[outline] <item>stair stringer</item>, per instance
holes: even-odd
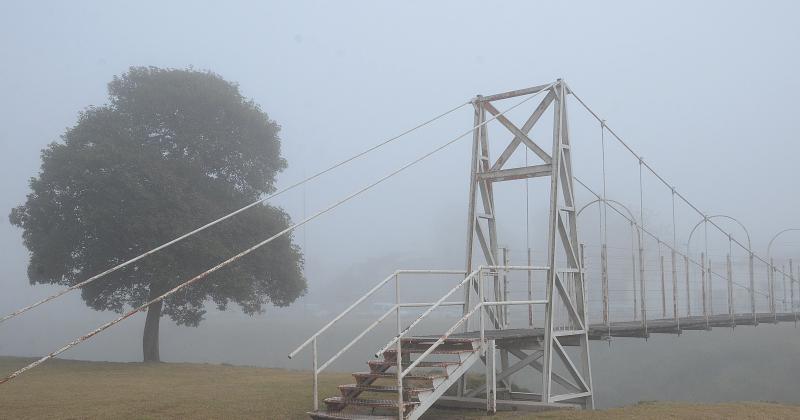
[[[464,357],[459,365],[451,371],[447,370],[448,374],[447,378],[435,386],[433,391],[424,396],[419,397],[420,404],[415,407],[411,412],[406,415],[406,420],[417,420],[453,385],[461,378],[465,375],[465,374],[476,361],[480,360],[480,347]]]

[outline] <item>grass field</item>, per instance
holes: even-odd
[[[239,419],[307,419],[305,413],[311,402],[310,376],[308,372],[223,365],[170,363],[166,364],[112,363],[54,360],[0,387],[0,419],[123,419],[202,418]],[[588,412],[565,411],[536,414],[499,413],[491,419],[636,419],[645,418],[668,419],[736,419],[800,418],[800,407],[767,403],[739,403],[702,405],[671,403],[643,403],[632,407]],[[321,375],[320,390],[322,396],[336,395],[336,385],[351,381],[349,373]],[[451,420],[489,417],[476,412],[435,411],[424,417],[429,420]],[[0,357],[0,373],[9,372],[25,364],[29,359]]]

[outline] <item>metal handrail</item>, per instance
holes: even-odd
[[[400,375],[402,379],[425,358],[429,355],[440,345],[464,322],[475,313],[475,311],[483,307],[483,304],[477,304],[473,309],[463,316],[435,342],[413,362],[409,366],[404,369]]]
[[[547,304],[548,300],[526,300],[524,301],[489,301],[476,304],[476,306],[460,319],[446,332],[413,362],[402,372],[401,377],[405,377],[406,375],[429,355],[451,335],[464,322],[474,314],[476,310],[489,306],[502,306],[525,305]],[[480,329],[484,329],[482,325]]]
[[[313,341],[316,338],[365,300],[373,294],[398,274],[398,271],[396,271],[380,282],[352,304],[336,317],[326,324],[288,355],[288,359],[292,359],[300,351]]]
[[[390,309],[359,334],[338,352],[319,367],[315,374],[319,374],[321,372],[337,359],[357,342],[389,316],[397,310],[398,305],[393,305]]]
[[[397,270],[380,282],[362,296],[336,317],[326,324],[288,355],[288,358],[291,359],[297,355],[301,350],[310,344],[313,340],[324,332],[350,312],[357,306],[376,292],[393,278],[400,274],[465,274],[464,270]]]
[[[481,272],[488,270],[496,270],[541,271],[549,270],[549,267],[539,266],[484,266],[482,265],[449,291],[437,301],[434,305],[430,307],[407,327],[391,340],[374,355],[378,357],[399,340],[437,308],[443,304],[445,300]],[[456,324],[460,325],[468,316],[474,312],[474,308],[466,315]],[[483,302],[475,307],[483,306]],[[529,301],[520,301],[524,303]],[[537,301],[536,303],[541,303]]]
[[[465,270],[397,270],[377,284],[354,302],[340,314],[326,324],[288,355],[290,359],[310,344],[312,345],[313,399],[313,409],[317,411],[319,406],[318,395],[318,377],[320,373],[384,320],[393,312],[397,313],[398,331],[400,319],[399,310],[405,307],[421,307],[442,304],[441,302],[429,303],[399,303],[399,274],[466,274]],[[393,279],[395,279],[395,304],[329,359],[320,366],[318,362],[318,337],[355,308]],[[465,305],[465,302],[447,302],[443,305]]]
[[[542,266],[509,266],[487,265],[481,265],[461,282],[455,286],[432,306],[422,314],[400,333],[391,340],[383,347],[375,353],[376,358],[384,352],[400,339],[434,310],[445,303],[444,301],[468,281],[481,271],[490,270],[525,271],[547,271],[550,267]],[[570,269],[561,270],[559,271],[569,272],[578,270]]]
[[[483,270],[483,266],[480,266],[479,268],[471,273],[455,286],[424,312],[407,327],[402,331],[401,331],[383,347],[374,355],[378,357],[394,344],[400,340],[404,335],[425,318],[434,310],[440,306],[444,301],[469,281],[473,279],[475,275],[479,273]]]
[[[467,274],[462,270],[397,270],[377,284],[316,332],[287,356],[291,359],[311,343],[313,352],[312,369],[314,378],[313,385],[313,396],[314,410],[318,410],[318,375],[346,352],[367,334],[374,329],[394,312],[397,316],[398,334],[375,355],[380,355],[393,345],[396,345],[398,354],[398,389],[402,390],[402,378],[424,358],[449,337],[459,326],[479,309],[488,306],[523,305],[542,304],[547,301],[519,301],[485,302],[481,292],[481,301],[465,315],[411,365],[403,370],[400,364],[402,351],[401,340],[406,334],[437,308],[441,306],[466,306],[469,301],[444,301],[466,284],[474,280],[476,275],[480,275],[485,271],[495,272],[500,270],[509,271],[516,270],[539,271],[547,271],[549,267],[533,266],[481,266],[468,275],[436,302],[411,302],[401,303],[399,299],[399,274]],[[318,338],[323,333],[393,279],[395,279],[395,304],[374,321],[320,366],[318,360]],[[400,312],[401,308],[422,307],[428,306],[426,310],[405,329],[401,330],[400,325]],[[481,336],[483,341],[484,325],[481,321]]]
[[[431,306],[435,304],[435,302],[413,302],[411,303],[406,303],[398,304],[399,307],[404,308],[422,307]],[[454,301],[450,302],[444,302],[439,306],[462,306],[466,303],[463,301]]]
[[[354,345],[369,332],[382,322],[399,308],[407,308],[431,306],[435,304],[434,302],[415,302],[413,303],[406,303],[394,305],[380,317],[348,343],[327,361],[318,368],[317,373],[320,373]],[[442,306],[463,306],[465,302],[462,301],[458,302],[445,302],[440,305]]]
[[[464,315],[435,342],[413,362],[405,369],[398,374],[398,380],[401,380],[426,357],[429,355],[451,335],[462,324],[474,314],[476,310],[483,308],[487,306],[546,304],[547,300],[504,301],[498,302],[487,302],[483,301],[483,284],[479,284],[478,287],[481,297],[481,301],[472,309]],[[479,282],[481,281],[480,274],[487,270],[496,270],[500,269],[504,270],[547,271],[550,267],[534,266],[479,266],[477,270],[472,273],[446,294],[433,306],[428,309],[376,354],[377,357],[398,341],[416,325],[420,322],[439,306],[443,304],[443,301],[468,282],[473,281],[475,275],[479,275]],[[484,326],[481,322],[481,337],[483,340],[483,332]]]
[[[485,270],[494,270],[517,271],[546,271],[550,268],[546,266],[513,266],[491,265],[480,266]],[[577,271],[577,269],[564,268],[559,270],[559,272],[570,272]]]

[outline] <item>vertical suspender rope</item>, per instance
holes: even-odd
[[[640,232],[639,237],[639,260],[640,282],[641,306],[643,328],[645,337],[647,336],[647,308],[646,301],[647,297],[645,276],[643,238]],[[639,157],[639,182],[640,204],[640,224],[643,230],[645,227],[643,209],[643,158]]]
[[[603,323],[608,325],[608,317],[606,289],[605,264],[605,244],[602,240],[603,236],[603,212],[602,203],[598,203],[598,218],[599,222],[598,224],[601,241],[600,250],[600,260],[601,282],[601,310]]]
[[[637,284],[636,268],[637,238],[636,236],[638,231],[636,227],[636,222],[633,220],[630,221],[631,229],[631,251],[632,285],[634,309],[634,321],[638,319],[639,314],[638,307]]]
[[[733,309],[733,305],[734,303],[733,298],[732,281],[733,277],[732,270],[732,239],[730,235],[728,235],[729,243],[729,249],[726,261],[727,284],[728,302],[728,310],[730,318],[732,323],[732,327],[735,327],[735,321]]]
[[[704,248],[708,269],[705,266],[701,268],[705,271],[701,277],[704,284],[702,285],[703,289],[703,310],[706,322],[706,327],[709,328],[709,316],[707,307],[711,306],[710,302],[706,295],[711,295],[710,289],[711,283],[711,279],[707,277],[710,272],[710,257],[708,254],[708,231],[707,227],[708,223],[708,217],[704,215]],[[709,289],[707,293],[706,292],[707,287]]]
[[[529,178],[525,178],[525,246],[528,266],[532,266],[530,243],[529,222],[530,218],[529,213]],[[530,270],[526,270],[527,276],[527,297],[529,301],[533,299],[533,274]],[[529,326],[533,327],[533,305],[528,304],[528,314]],[[525,166],[528,167],[528,147],[525,147]]]
[[[661,294],[662,312],[662,318],[666,318],[666,298],[665,277],[664,258],[662,252],[661,242],[660,238],[657,242],[658,252],[658,256],[660,271]]]
[[[677,287],[678,283],[677,278],[676,258],[677,240],[676,212],[675,199],[675,189],[674,185],[671,189],[672,213],[673,240],[671,254],[672,283],[673,299],[673,314],[676,324],[677,329],[680,331],[680,319],[678,309],[678,296]]]
[[[633,218],[632,213],[628,213],[627,215],[613,206],[609,206],[609,208],[631,224],[633,230],[634,226],[641,228],[643,234],[647,234],[651,239],[658,241],[665,246],[671,247],[652,232],[648,231],[636,223]],[[676,253],[680,255],[684,258],[687,268],[692,265],[703,268],[705,259],[705,255],[701,250],[701,259],[699,260],[690,259],[688,255],[680,254],[676,249]],[[589,187],[577,177],[574,177],[575,181],[593,195],[593,196],[599,200],[603,200],[599,192],[593,190]],[[632,241],[632,252],[634,252],[635,248],[636,235],[632,233],[631,237]],[[758,294],[768,298],[770,296],[769,292],[763,292],[753,289]],[[734,282],[734,284],[743,288],[747,289],[747,286],[743,284]],[[709,270],[702,269],[701,273],[709,274]],[[731,236],[732,241],[736,244],[736,239]],[[721,274],[715,273],[711,269],[711,273],[721,276]],[[776,268],[776,273],[781,271]],[[633,317],[636,321],[639,318]],[[631,259],[635,259],[634,254]],[[634,312],[638,314],[638,311]],[[686,271],[688,274],[689,270]],[[764,260],[759,259],[760,261]]]
[[[613,138],[628,151],[631,155],[640,160],[640,164],[642,164],[666,187],[670,188],[670,184],[652,167],[648,164],[643,162],[641,157],[610,127],[606,124],[606,129]],[[569,88],[572,96],[590,115],[598,121],[602,121],[599,115],[586,104],[575,92],[572,88]],[[707,218],[706,214],[700,210],[697,206],[690,201],[682,194],[676,190],[674,190],[675,195],[688,206],[699,215]],[[772,275],[771,279],[774,283],[774,272],[778,270],[768,258],[761,257],[753,253],[753,256],[768,266],[769,271]],[[706,222],[711,224],[715,229],[728,236],[728,232],[711,220],[706,220]],[[744,249],[750,249],[734,238],[733,240],[736,244]]]
[[[714,309],[713,305],[714,301],[713,294],[713,286],[712,273],[713,275],[712,261],[709,255],[708,262],[707,272],[708,286],[708,296],[709,304],[708,309],[709,313],[709,317],[713,317],[714,313]]]
[[[786,269],[785,265],[782,265],[781,269],[783,273],[782,278],[782,286],[783,291],[781,300],[784,313],[786,310],[786,296],[787,292],[786,287]]]
[[[601,152],[603,192],[603,197],[601,215],[601,233],[602,237],[601,254],[602,286],[604,313],[604,321],[608,326],[608,335],[611,336],[610,317],[610,311],[608,275],[608,259],[607,236],[607,214],[608,210],[607,195],[607,185],[605,147],[605,120],[600,120],[601,136]]]

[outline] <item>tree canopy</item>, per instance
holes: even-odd
[[[213,73],[184,69],[136,67],[108,83],[109,103],[90,107],[80,113],[77,123],[43,151],[40,175],[30,180],[31,191],[25,204],[11,210],[10,223],[22,228],[24,243],[30,253],[28,272],[30,283],[72,285],[273,192],[276,175],[288,165],[281,155],[280,127],[255,103],[243,97],[236,85]],[[91,309],[121,311],[127,306],[138,306],[220,261],[289,226],[291,218],[280,208],[261,204],[233,218],[82,288],[82,298]],[[198,326],[205,313],[205,302],[212,301],[221,311],[234,302],[247,314],[263,312],[265,304],[289,305],[306,291],[301,251],[287,234],[239,261],[166,299],[163,305],[151,305],[145,332],[145,360],[158,360],[158,320],[162,313],[181,325]],[[155,332],[155,354],[148,358],[148,334]]]

